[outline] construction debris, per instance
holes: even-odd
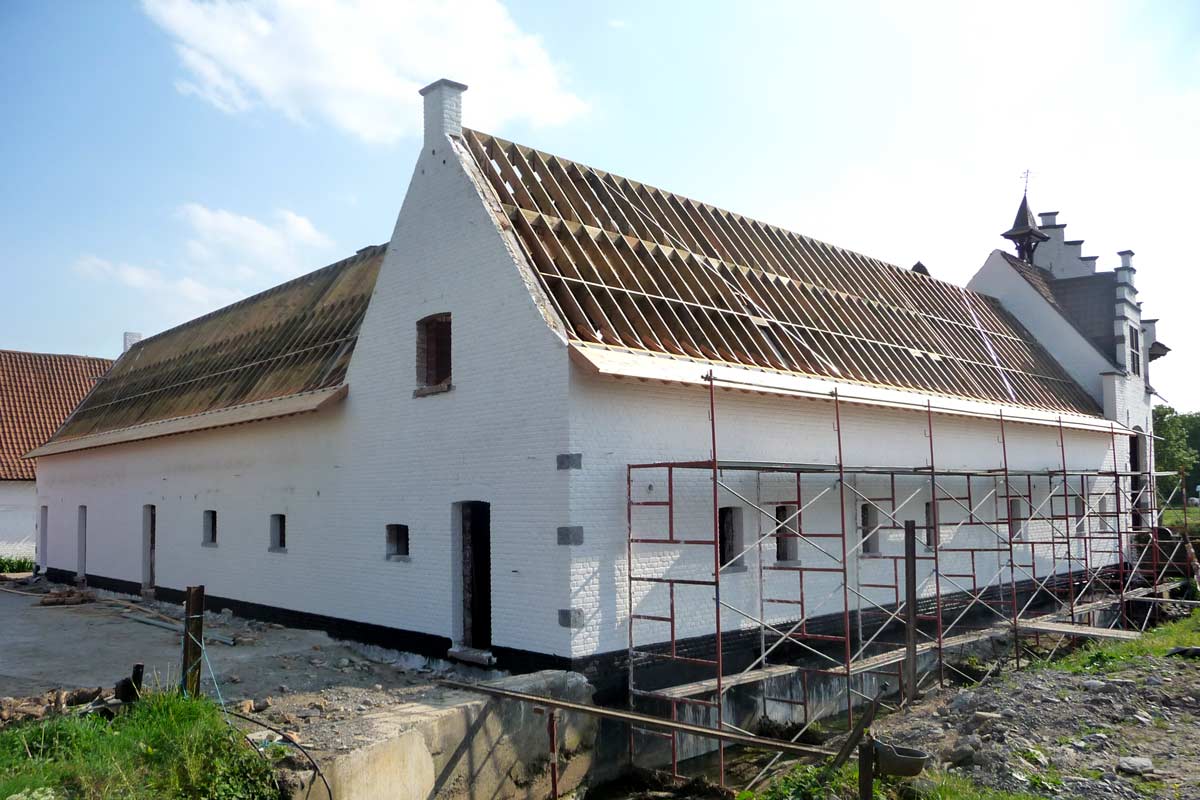
[[[0,697],[0,728],[6,724],[33,720],[40,720],[55,714],[76,713],[98,713],[110,718],[122,707],[136,701],[140,696],[144,665],[140,664],[134,666],[130,677],[123,678],[111,689],[105,691],[104,687],[49,690],[41,694],[22,698]]]
[[[874,720],[872,732],[896,742],[929,750],[938,756],[943,769],[961,774],[979,785],[1005,791],[1117,800],[1174,796],[1172,787],[1200,786],[1200,744],[1196,740],[1194,719],[1200,710],[1196,687],[1198,674],[1195,663],[1153,656],[1129,659],[1119,671],[1088,675],[1050,669],[1004,673],[1002,677],[962,690],[937,691],[909,710]],[[1138,783],[1152,773],[1157,784]]]
[[[97,598],[96,592],[92,590],[84,590],[70,588],[53,590],[41,597],[38,605],[47,606],[76,605],[96,602]]]

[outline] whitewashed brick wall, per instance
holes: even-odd
[[[571,521],[585,528],[585,544],[572,548],[572,602],[585,610],[586,625],[571,637],[575,655],[619,649],[627,644],[626,464],[709,458],[710,438],[707,390],[607,380],[576,370],[571,377],[571,447],[583,453],[584,468],[570,477]],[[717,395],[718,455],[723,460],[835,463],[837,448],[831,402],[785,399],[722,391]],[[843,447],[848,466],[928,466],[930,453],[924,413],[864,408],[842,404]],[[939,470],[996,468],[1004,462],[997,422],[938,415],[933,425]],[[711,540],[713,527],[710,473],[675,471],[675,537]],[[1062,469],[1058,428],[1009,422],[1005,430],[1010,469]],[[712,548],[635,545],[635,574],[709,579],[712,571]],[[943,542],[954,548],[998,546],[994,521],[1007,515],[994,496],[979,509],[979,524],[957,525],[966,513],[948,501],[940,505]],[[726,471],[720,479],[744,498],[767,507],[795,496],[794,477]],[[679,637],[712,633],[715,621],[711,587],[678,587],[675,602]],[[850,583],[895,583],[894,558],[903,553],[902,531],[880,531],[882,557],[850,557]],[[1110,469],[1112,444],[1109,434],[1067,430],[1068,469]],[[759,608],[758,549],[745,555],[746,571],[722,575],[722,600],[755,616]],[[841,611],[840,577],[808,573],[805,595],[809,617]],[[833,489],[804,512],[804,530],[841,533],[841,498]],[[897,503],[917,492],[895,517],[924,525],[924,503],[930,498],[928,478],[897,478]],[[1048,575],[1054,563],[1049,544],[1018,546],[1017,580]],[[637,500],[667,499],[666,469],[634,471],[633,495]],[[639,613],[662,615],[669,609],[666,586],[638,583],[632,600]],[[637,536],[656,538],[668,534],[664,507],[637,507],[632,522]],[[719,505],[741,507],[747,545],[755,540],[759,526],[774,524],[728,490],[720,490]],[[981,581],[1008,580],[1007,553],[976,553],[975,570]],[[767,574],[766,596],[799,598],[795,574],[781,571]],[[853,476],[854,487],[872,499],[892,493],[885,476]],[[850,547],[857,543],[861,498],[847,490],[846,523]],[[970,554],[942,551],[942,573],[970,573]],[[851,593],[850,605],[896,601],[893,589],[862,589],[864,600]],[[665,623],[637,622],[640,642],[667,640]],[[828,476],[804,477],[803,496],[810,499],[835,482]],[[800,559],[811,566],[836,566],[836,561],[805,545]],[[721,619],[724,630],[755,625],[737,613],[726,609]],[[933,594],[932,561],[920,564],[921,594]],[[1049,524],[1032,522],[1024,535],[1032,542],[1048,540]],[[781,621],[797,617],[793,608],[767,605],[767,619]],[[1060,482],[1039,479],[1034,490],[1035,508]],[[944,479],[942,488],[959,495],[966,491],[963,480]],[[976,504],[988,494],[987,481],[974,479]],[[774,563],[774,541],[763,546],[764,565]],[[840,539],[820,541],[840,557]],[[1065,552],[1059,552],[1058,570],[1065,570]],[[944,578],[942,592],[955,591],[953,584]]]
[[[34,481],[0,481],[0,556],[25,557],[33,557],[35,548],[36,524],[36,487]]]
[[[556,469],[556,454],[568,452],[566,389],[568,363],[564,344],[543,321],[501,237],[446,140],[422,150],[348,372],[349,396],[337,407],[317,414],[43,458],[38,492],[49,509],[49,566],[77,570],[77,506],[88,505],[86,571],[112,578],[141,581],[142,505],[158,505],[157,583],[176,588],[201,582],[215,595],[461,639],[461,548],[454,539],[453,503],[478,500],[491,503],[493,640],[503,646],[567,655],[568,631],[558,625],[558,609],[569,607],[568,548],[556,546],[556,527],[567,524],[567,473]],[[452,313],[453,391],[414,399],[416,321],[436,311]],[[410,525],[411,560],[385,561],[385,527],[388,522]],[[287,513],[287,554],[267,553],[271,513]],[[201,547],[202,511],[218,510],[218,547]]]

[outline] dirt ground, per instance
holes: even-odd
[[[1115,672],[1098,675],[1076,674],[1050,669],[1010,672],[970,689],[935,692],[909,710],[880,718],[873,727],[873,734],[887,742],[915,747],[934,754],[943,768],[961,771],[980,784],[1014,792],[1077,798],[1200,798],[1200,659],[1146,656]]]
[[[234,646],[208,640],[202,684],[203,692],[237,710],[298,735],[298,740],[317,752],[345,751],[368,739],[369,726],[355,724],[364,712],[381,710],[419,698],[435,700],[443,691],[434,681],[439,678],[475,680],[503,675],[375,647],[336,641],[323,632],[296,629],[244,619],[211,610],[206,613],[205,631],[235,640]],[[129,674],[135,662],[145,663],[145,686],[176,686],[180,673],[182,635],[173,631],[135,621],[133,617],[151,617],[110,601],[132,602],[130,597],[97,591],[97,602],[62,606],[39,606],[39,597],[0,592],[0,619],[4,645],[0,649],[0,697],[24,697],[52,690],[110,686]],[[182,606],[138,600],[137,604],[176,620],[182,618]],[[0,587],[38,593],[38,588],[0,582]]]

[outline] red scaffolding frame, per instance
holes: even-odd
[[[923,582],[932,584],[916,611],[921,638],[918,654],[933,654],[932,665],[918,672],[918,684],[946,681],[949,652],[982,640],[1011,636],[1015,661],[1020,666],[1022,636],[1059,636],[1055,649],[1074,635],[1128,638],[1149,624],[1150,607],[1142,620],[1132,618],[1127,600],[1147,597],[1175,586],[1173,575],[1200,574],[1193,551],[1159,526],[1161,511],[1179,489],[1160,503],[1156,471],[1121,469],[1119,441],[1131,434],[1110,424],[1112,469],[1070,469],[1064,422],[1057,418],[1060,464],[1037,470],[1009,468],[1008,426],[1022,418],[996,414],[999,450],[995,469],[937,469],[934,405],[912,406],[925,413],[930,464],[907,468],[854,466],[844,462],[842,397],[836,389],[824,398],[832,402],[837,460],[826,464],[729,461],[718,458],[717,379],[709,372],[710,458],[630,464],[627,468],[628,693],[631,710],[652,710],[678,722],[685,709],[717,729],[747,734],[725,717],[724,698],[734,686],[763,683],[762,708],[773,701],[801,707],[804,723],[793,742],[818,718],[809,690],[816,676],[837,678],[847,721],[852,721],[857,698],[868,699],[854,680],[871,672],[893,675],[902,687],[905,649],[884,635],[904,622],[903,555],[870,553],[872,563],[890,563],[890,577],[863,582],[858,569],[866,543],[915,519],[909,504],[926,491],[925,551],[917,556],[930,569]],[[706,474],[711,482],[711,531],[679,531],[679,474]],[[735,553],[721,550],[721,491],[736,497],[759,521],[753,541]],[[756,550],[757,614],[722,599],[720,578]],[[690,646],[680,627],[681,603],[694,615],[696,606],[680,597],[711,589],[711,654]],[[734,632],[758,629],[759,654],[736,672],[726,671],[724,612],[742,620]],[[819,557],[765,564],[762,545],[783,538],[801,542]],[[671,774],[681,778],[681,734],[630,727],[630,758],[636,763],[639,735],[669,739]],[[805,524],[805,510],[835,492],[841,524],[825,531]],[[675,573],[670,568],[685,550],[712,550],[711,574]],[[760,493],[763,475],[794,475],[795,497],[774,498],[766,509]],[[859,503],[880,521],[853,537],[847,502]],[[765,682],[784,675],[800,679],[800,696],[769,696]],[[758,496],[751,500],[723,479],[725,473],[755,473]],[[767,574],[795,577],[795,595],[769,596]],[[831,575],[837,586],[814,608],[805,585]],[[640,611],[636,588],[664,592],[662,611]],[[650,507],[658,510],[667,532],[643,533],[637,516]],[[642,499],[633,486],[665,477],[666,499]],[[888,485],[885,494],[868,494],[846,479],[869,476]],[[652,575],[639,556],[648,546],[669,552]],[[985,541],[955,544],[956,534],[965,526]],[[961,519],[947,529],[942,506],[955,507]],[[724,742],[717,745],[717,773],[725,783]],[[1101,628],[1096,615],[1115,606],[1119,612]],[[780,623],[776,607],[795,610]],[[639,635],[643,626],[659,632],[647,638]],[[889,595],[890,604],[872,597],[872,592]],[[1149,451],[1142,456],[1143,466],[1154,463]],[[654,667],[655,680],[640,680]],[[1036,526],[1043,536],[1027,535]]]

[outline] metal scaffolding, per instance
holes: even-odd
[[[1079,470],[1069,467],[1064,423],[1057,419],[1060,463],[1036,470],[1009,467],[1009,429],[1015,417],[995,415],[998,446],[993,469],[937,469],[935,406],[923,405],[930,464],[904,468],[846,464],[842,436],[843,396],[831,392],[837,460],[830,464],[721,461],[717,451],[717,380],[707,375],[711,427],[710,458],[697,461],[664,461],[627,465],[628,691],[631,710],[703,720],[718,730],[750,735],[726,718],[725,696],[734,687],[760,683],[763,716],[771,702],[800,708],[804,725],[791,740],[797,741],[818,717],[811,691],[814,679],[837,680],[841,707],[851,724],[866,675],[886,675],[904,690],[906,652],[902,637],[909,612],[905,599],[905,556],[881,552],[877,540],[923,516],[913,511],[924,494],[923,549],[916,557],[924,572],[918,583],[916,653],[927,665],[915,674],[918,685],[945,684],[955,651],[986,639],[1011,639],[1018,668],[1022,658],[1022,637],[1058,636],[1054,650],[1073,637],[1130,638],[1149,624],[1154,604],[1128,601],[1154,598],[1200,570],[1187,540],[1160,526],[1161,511],[1181,489],[1161,498],[1151,452],[1125,470],[1120,447],[1131,432],[1109,424],[1112,469]],[[705,475],[711,482],[711,529],[700,532],[687,522],[678,484],[683,475]],[[721,493],[734,497],[759,522],[737,551],[722,540]],[[757,608],[743,608],[722,596],[722,575],[747,571],[742,557],[756,552]],[[681,733],[630,726],[630,755],[635,764],[641,735],[669,741],[672,774],[680,777]],[[695,620],[698,594],[711,590],[712,631],[699,639],[684,635],[681,614]],[[757,631],[757,656],[731,669],[727,639]],[[840,508],[840,525],[825,527],[807,522],[804,514],[822,500]],[[763,546],[792,539],[809,557],[765,561]],[[711,573],[674,571],[685,551],[711,552]],[[762,500],[763,476],[786,477],[789,496]],[[780,677],[800,682],[800,695],[769,695],[769,682]],[[666,486],[666,499],[644,499],[633,487],[657,482]],[[648,533],[635,517],[652,509],[667,530]],[[727,476],[753,474],[758,495],[751,498]],[[657,590],[662,608],[640,609],[638,598]],[[724,741],[717,745],[717,774],[725,782]],[[851,503],[863,509],[861,528],[848,520]],[[887,488],[881,492],[857,488],[861,477]],[[810,597],[805,587],[826,582],[824,597]],[[723,614],[741,621],[733,630],[722,630]],[[860,565],[869,562],[874,576],[864,581]],[[651,548],[663,558],[641,558]],[[792,589],[778,593],[781,577]],[[1117,611],[1101,623],[1102,611]]]

